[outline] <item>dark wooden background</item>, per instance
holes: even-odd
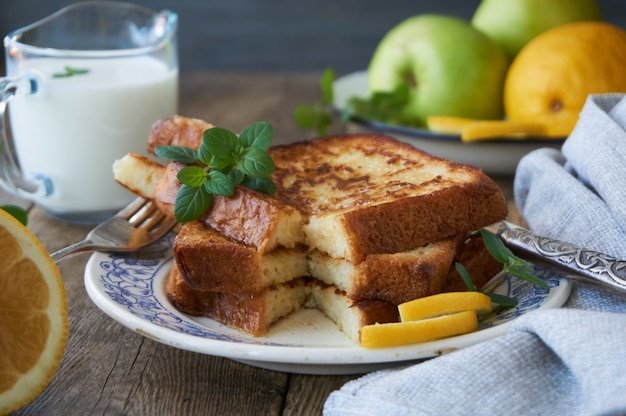
[[[480,0],[312,0],[306,1],[274,0],[132,0],[130,2],[147,6],[157,10],[166,8],[179,13],[179,45],[180,67],[182,71],[208,70],[223,71],[268,70],[291,71],[318,71],[330,66],[341,74],[365,68],[377,43],[390,28],[407,17],[423,13],[444,13],[470,19]],[[67,0],[0,0],[0,34],[2,38],[10,31],[40,19],[73,2]],[[606,19],[626,29],[626,0],[599,0]],[[4,71],[4,61],[1,66]]]

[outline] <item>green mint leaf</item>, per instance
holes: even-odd
[[[237,169],[233,169],[228,173],[228,177],[235,186],[242,184],[246,178],[246,176],[241,170]]]
[[[549,289],[549,286],[541,279],[527,272],[527,270],[525,269],[514,267],[506,267],[505,270],[515,276],[545,289]]]
[[[207,179],[207,172],[202,167],[196,166],[184,166],[177,174],[177,178],[182,184],[187,185],[193,187],[198,187],[202,185]]]
[[[223,171],[227,171],[232,169],[233,167],[232,155],[228,157],[218,157],[212,154],[208,146],[202,143],[198,149],[199,161],[204,165],[211,168]]]
[[[531,264],[516,256],[511,252],[508,262],[508,266],[511,268],[522,270],[529,272],[533,272],[535,270],[534,269]]]
[[[330,68],[326,68],[324,72],[321,79],[320,83],[321,93],[321,103],[329,106],[334,103],[334,94],[333,85],[335,77],[334,69]]]
[[[514,254],[510,250],[505,247],[503,242],[494,234],[484,229],[480,229],[480,233],[483,239],[483,241],[487,249],[494,258],[500,263],[507,265],[509,258]]]
[[[267,177],[274,171],[274,163],[269,154],[255,147],[251,147],[246,149],[236,162],[239,169],[246,175],[254,177]]]
[[[193,164],[198,162],[198,152],[190,148],[183,147],[179,146],[158,146],[154,149],[156,155],[161,158],[177,162],[188,164]]]
[[[257,122],[245,128],[239,135],[239,142],[244,147],[255,147],[265,151],[268,150],[272,142],[273,134],[273,129],[270,123],[266,122]]]
[[[319,111],[317,110],[320,108],[313,105],[301,104],[297,105],[294,111],[294,118],[297,126],[302,129],[306,130],[314,128],[316,125]]]
[[[89,71],[90,70],[86,69],[73,68],[69,66],[65,66],[64,68],[64,72],[55,73],[51,76],[54,78],[59,78],[70,77],[76,75],[80,75],[88,73]]]
[[[211,155],[218,160],[232,160],[234,154],[239,146],[239,138],[235,133],[223,128],[214,127],[205,131],[203,135],[203,144]]]
[[[15,205],[1,205],[0,208],[8,213],[18,220],[22,224],[27,227],[28,221],[28,215],[27,211],[20,207]]]
[[[272,181],[270,177],[257,178],[247,176],[243,182],[243,185],[250,189],[262,192],[270,195],[276,192],[276,184]]]
[[[455,262],[455,267],[460,276],[470,291],[477,291],[477,290],[467,270],[461,263]]]
[[[197,219],[207,211],[212,201],[212,195],[205,190],[204,186],[194,187],[183,184],[178,192],[175,204],[175,216],[178,222],[183,223]]]
[[[327,134],[329,129],[333,122],[334,86],[334,81],[335,75],[332,68],[327,68],[322,75],[320,82],[320,92],[321,96],[319,102],[310,104],[300,104],[295,107],[293,115],[296,125],[303,130],[309,130],[314,129],[318,135],[322,136]]]
[[[199,162],[206,166],[213,166],[212,162],[213,162],[214,157],[207,146],[206,146],[204,142],[202,142],[199,147],[197,153],[197,157]]]
[[[352,97],[349,101],[342,115],[342,120],[347,120],[353,117],[379,121],[391,124],[412,125],[410,121],[406,120],[403,114],[405,108],[409,101],[409,96],[410,88],[406,85],[401,85],[392,91],[386,92],[376,92],[367,98],[356,97]]]
[[[209,193],[218,195],[227,196],[232,196],[235,190],[235,186],[228,176],[221,172],[216,170],[209,171],[208,177],[204,185],[206,189]]]
[[[319,136],[323,136],[327,134],[329,129],[332,124],[333,119],[332,116],[327,113],[322,113],[321,115],[320,113],[317,122],[317,129]]]
[[[489,296],[492,301],[492,302],[504,307],[514,307],[519,303],[514,299],[505,295],[498,294],[489,292],[485,292],[486,295]]]
[[[492,256],[499,262],[504,265],[504,271],[543,288],[548,289],[549,287],[543,280],[537,277],[532,274],[533,268],[529,263],[515,255],[496,235],[484,229],[480,229],[480,233],[483,239],[485,245]]]
[[[298,105],[295,109],[294,114],[294,118],[298,127],[304,130],[314,129],[319,136],[327,135],[330,126],[332,125],[333,118],[332,116],[325,107],[318,105]]]
[[[266,122],[259,122],[245,128],[240,137],[228,130],[221,128],[212,128],[204,131],[202,143],[197,151],[178,146],[159,146],[154,151],[161,157],[187,164],[178,172],[177,177],[182,184],[176,199],[175,214],[178,222],[186,222],[197,219],[207,211],[214,195],[233,196],[236,186],[241,184],[262,192],[273,193],[277,189],[270,176],[275,167],[272,159],[266,151],[270,147],[274,129]]]

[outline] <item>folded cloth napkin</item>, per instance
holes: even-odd
[[[626,297],[608,292],[598,287],[577,283],[563,308],[535,311],[516,320],[505,336],[408,367],[375,372],[352,381],[330,395],[324,406],[324,415],[553,415],[626,415]],[[534,232],[626,259],[626,98],[620,94],[590,96],[581,113],[579,122],[560,150],[539,149],[525,156],[518,165],[514,184],[515,198],[521,212]]]

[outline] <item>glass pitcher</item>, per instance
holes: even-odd
[[[177,14],[166,10],[158,12],[140,6],[119,2],[91,1],[75,4],[35,23],[9,33],[4,40],[8,76],[0,79],[0,185],[8,191],[32,200],[53,216],[73,222],[96,223],[109,217],[133,199],[133,195],[113,180],[112,162],[130,152],[144,154],[150,127],[156,120],[176,115],[178,100],[178,69],[176,35]]]

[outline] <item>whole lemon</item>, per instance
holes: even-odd
[[[504,107],[507,118],[513,121],[537,122],[545,125],[549,137],[565,137],[572,131],[588,95],[597,93],[626,92],[626,31],[607,22],[586,21],[565,24],[546,31],[531,40],[519,53],[513,61],[506,76],[504,88]]]

